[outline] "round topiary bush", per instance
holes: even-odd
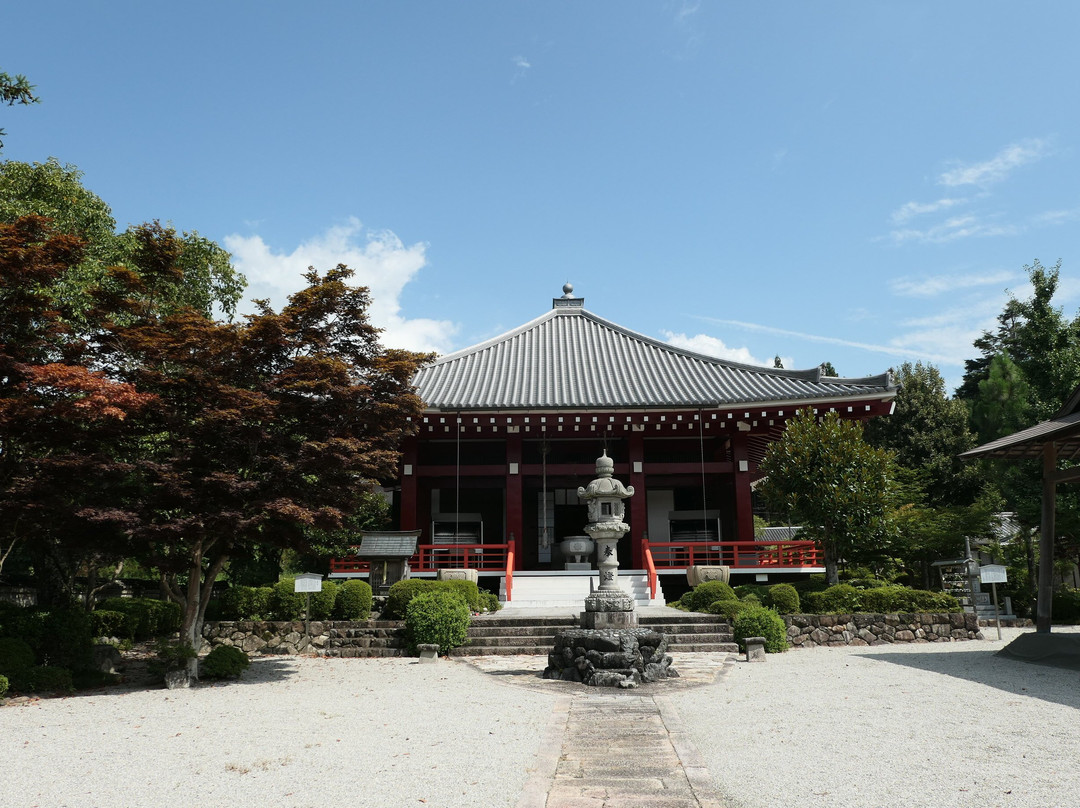
[[[430,579],[408,579],[392,584],[389,589],[386,603],[382,615],[383,619],[404,619],[406,615],[406,609],[410,601],[423,592],[432,591],[436,582]]]
[[[732,626],[734,637],[741,650],[745,652],[745,638],[750,637],[765,637],[765,650],[769,653],[776,653],[784,651],[789,647],[787,641],[787,631],[785,622],[775,611],[762,607],[753,607],[743,611],[734,617]]]
[[[792,585],[782,583],[771,586],[768,591],[768,602],[780,614],[795,614],[800,612],[800,600],[798,592]]]
[[[761,608],[760,606],[749,602],[737,600],[722,600],[714,602],[705,608],[705,612],[713,614],[723,615],[730,621],[746,610],[756,608]]]
[[[269,598],[268,609],[270,619],[278,621],[292,621],[302,619],[305,603],[305,598],[303,594],[294,592],[294,578],[284,578],[274,584]]]
[[[310,600],[310,610],[309,620],[329,620],[332,614],[338,593],[338,585],[335,581],[323,580],[321,586],[321,591],[311,593]]]
[[[720,581],[707,581],[700,584],[682,596],[680,603],[691,611],[702,611],[715,601],[726,600],[739,600],[730,584]]]
[[[406,609],[406,631],[411,650],[415,651],[419,644],[437,644],[443,655],[466,642],[470,616],[469,608],[458,594],[445,590],[432,590],[418,595],[410,601]]]
[[[481,607],[483,611],[492,613],[500,610],[504,607],[495,593],[488,591],[484,591],[480,593]]]
[[[862,610],[862,592],[847,584],[838,584],[819,592],[807,592],[802,599],[802,603],[807,612],[820,614],[829,613],[854,613]]]
[[[269,613],[269,603],[273,591],[271,587],[256,587],[237,585],[232,585],[219,597],[220,619],[227,620],[255,620],[264,619]]]
[[[200,678],[222,679],[227,678],[238,678],[245,669],[249,667],[250,662],[247,656],[241,649],[234,646],[221,645],[212,649],[199,664],[199,672]]]
[[[339,586],[333,615],[337,620],[366,620],[370,617],[372,605],[372,589],[366,581],[351,578]]]

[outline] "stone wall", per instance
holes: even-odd
[[[983,639],[975,615],[962,613],[902,613],[898,614],[805,614],[784,616],[788,642],[795,648],[808,648],[820,646],[863,646],[901,643],[946,642],[957,640]]]
[[[304,621],[218,621],[204,623],[203,636],[210,646],[229,645],[239,647],[250,655],[308,654],[331,657],[401,656],[405,647],[403,624],[395,621],[310,621],[310,636],[306,633]]]

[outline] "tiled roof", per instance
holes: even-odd
[[[823,378],[819,368],[797,371],[745,365],[680,349],[616,325],[584,309],[578,299],[556,302],[556,307],[539,318],[482,344],[442,357],[420,371],[413,381],[428,408],[447,411],[466,410],[652,408],[830,401],[869,397],[889,399],[897,392],[889,374],[865,378]]]

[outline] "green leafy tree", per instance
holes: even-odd
[[[39,103],[40,99],[34,95],[35,86],[31,85],[26,77],[22,75],[13,76],[0,70],[0,104],[9,106]],[[6,135],[5,129],[0,129],[0,150],[3,146],[3,139]]]
[[[805,536],[818,539],[824,549],[827,583],[837,584],[840,559],[856,560],[875,553],[886,540],[889,527],[887,516],[894,461],[890,452],[871,446],[863,440],[862,427],[858,422],[842,420],[836,412],[829,413],[819,420],[810,409],[802,409],[788,424],[783,436],[768,448],[761,469],[768,478],[761,491],[770,507],[803,524]]]
[[[834,377],[834,378],[840,376],[830,361],[826,361],[820,364],[821,371],[823,376]]]
[[[246,285],[246,279],[232,267],[229,252],[194,231],[178,234],[174,228],[155,222],[133,226],[119,234],[109,205],[82,184],[82,172],[51,157],[46,163],[0,162],[0,222],[13,223],[23,216],[47,216],[56,232],[75,236],[83,241],[82,260],[68,268],[51,288],[51,294],[67,308],[69,318],[78,324],[96,304],[94,297],[113,296],[112,305],[130,304],[136,292],[113,268],[123,267],[143,282],[143,300],[158,312],[172,312],[188,306],[211,318],[218,310],[231,317]],[[171,274],[153,270],[154,263],[175,269]],[[174,252],[169,256],[154,253],[165,244]]]
[[[963,463],[956,455],[975,446],[975,438],[968,427],[969,415],[963,402],[947,397],[944,379],[934,365],[919,363],[903,363],[895,375],[899,387],[892,415],[871,420],[865,428],[865,440],[873,446],[894,451],[898,464],[919,473],[929,506],[965,506],[973,503],[984,485],[978,466]]]

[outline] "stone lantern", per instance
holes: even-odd
[[[596,462],[596,478],[586,486],[578,488],[578,496],[587,502],[589,523],[583,529],[597,544],[597,565],[599,569],[599,587],[586,598],[582,624],[586,628],[620,628],[638,625],[634,599],[618,586],[618,572],[617,543],[631,528],[625,522],[625,500],[634,494],[633,486],[627,487],[613,477],[614,463],[605,453]]]

